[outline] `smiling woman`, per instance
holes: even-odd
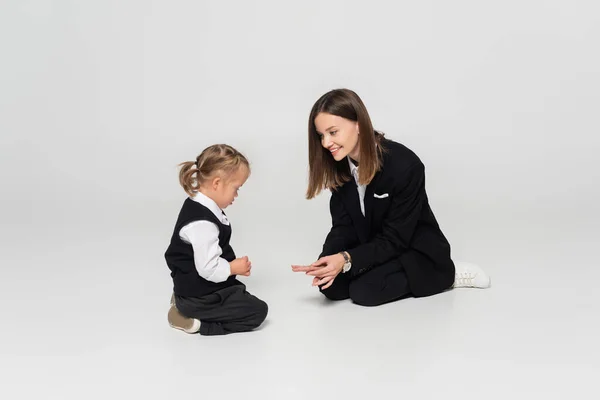
[[[330,207],[332,225],[318,260],[309,266],[292,265],[292,270],[313,276],[313,284],[330,300],[352,299],[357,305],[376,306],[409,296],[420,297],[433,295],[454,287],[489,287],[490,279],[477,265],[463,263],[457,268],[451,257],[450,244],[442,232],[430,207],[425,188],[425,168],[418,156],[404,145],[384,138],[383,134],[374,130],[367,109],[358,95],[349,89],[337,89],[324,94],[313,106],[309,118],[308,131],[309,153],[309,183],[306,197],[311,200],[325,188],[331,191]]]
[[[308,136],[309,144],[309,159],[310,177],[307,198],[312,199],[324,188],[332,189],[351,179],[346,165],[337,162],[349,156],[357,162],[362,158],[363,162],[359,174],[359,183],[364,184],[370,181],[381,166],[381,141],[384,135],[374,131],[369,115],[361,99],[351,91],[344,89],[330,92],[320,98],[312,108],[309,118]]]

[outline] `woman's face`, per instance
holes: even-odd
[[[359,161],[359,142],[358,144],[359,133],[358,122],[349,120],[341,117],[322,112],[315,117],[314,123],[318,134],[321,140],[322,146],[328,150],[336,161],[340,161],[349,155],[354,161]]]

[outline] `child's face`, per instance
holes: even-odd
[[[227,177],[218,177],[213,180],[213,199],[221,209],[224,209],[233,203],[238,194],[239,188],[245,183],[249,176],[249,171],[246,166],[242,166],[233,174]]]

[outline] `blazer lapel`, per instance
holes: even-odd
[[[369,229],[369,233],[370,235],[370,230],[372,218],[372,211],[374,195],[373,181],[366,187],[364,204],[365,208],[365,220],[366,224]]]
[[[374,200],[375,189],[378,187],[378,183],[381,177],[382,171],[378,171],[370,183],[366,188],[365,195],[365,222],[367,229],[366,231],[369,239],[372,225],[373,212]]]
[[[364,243],[368,242],[369,228],[366,219],[362,214],[360,204],[359,196],[356,183],[353,178],[339,189],[343,200],[346,205],[347,210],[351,217],[357,229],[357,234],[361,242]]]

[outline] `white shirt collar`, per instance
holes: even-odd
[[[350,168],[352,174],[354,174],[358,168],[359,167],[354,164],[349,156],[347,156],[347,158]]]
[[[228,219],[220,207],[210,198],[201,192],[197,192],[195,196],[189,197],[194,201],[201,204],[206,207],[225,225],[229,225],[229,221]]]
[[[354,177],[357,184],[358,186],[358,166],[355,165],[352,161],[349,156],[347,157],[350,168],[350,171],[353,177]]]

